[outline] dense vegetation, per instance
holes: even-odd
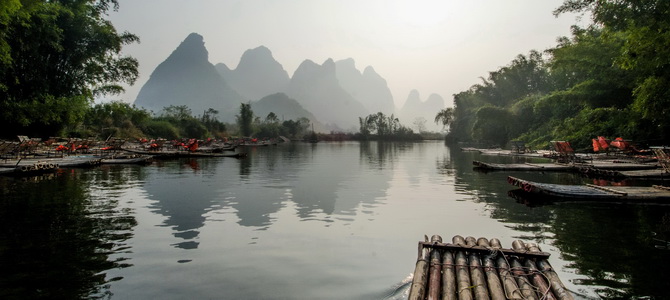
[[[0,127],[4,137],[20,134],[47,136],[56,134],[69,126],[81,123],[95,96],[122,92],[121,83],[133,83],[138,75],[136,59],[120,55],[123,45],[139,41],[138,37],[129,33],[118,33],[105,17],[108,10],[118,8],[117,0],[72,0],[68,1],[2,0],[0,4]]]
[[[577,148],[587,148],[594,136],[621,137],[648,144],[667,144],[670,140],[670,118],[666,117],[670,109],[670,1],[660,0],[639,1],[629,0],[567,0],[553,13],[579,12],[590,13],[594,22],[586,28],[572,27],[572,37],[559,38],[557,46],[544,52],[531,51],[528,55],[519,55],[510,64],[490,73],[480,84],[473,85],[470,89],[454,95],[454,109],[441,111],[435,120],[450,125],[449,140],[478,142],[501,146],[514,139],[524,140],[536,147],[546,147],[551,140],[568,140]]]
[[[357,136],[358,139],[369,140],[416,140],[422,139],[420,135],[416,134],[409,128],[401,124],[398,118],[393,115],[387,116],[381,112],[369,115],[365,117],[359,117],[359,133]]]
[[[189,138],[220,138],[232,136],[257,137],[264,137],[273,138],[282,135],[290,138],[301,139],[307,134],[310,121],[306,119],[280,121],[274,113],[268,114],[265,119],[255,116],[249,105],[244,103],[240,105],[237,124],[225,124],[217,119],[218,111],[210,108],[201,115],[195,117],[191,110],[185,105],[165,107],[159,114],[155,116],[144,110],[124,102],[113,101],[105,103],[96,104],[86,111],[83,122],[68,132],[69,136],[76,137],[96,137],[104,139],[111,136],[115,137],[132,139],[145,138],[164,138],[168,139]]]

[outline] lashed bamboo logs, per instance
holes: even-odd
[[[430,253],[430,248],[422,247],[420,250],[419,257],[417,260],[414,273],[413,282],[411,286],[409,295],[408,300],[424,300],[426,293],[426,288],[428,281],[428,261]],[[426,240],[427,243],[427,237]]]
[[[470,275],[468,271],[467,265],[468,265],[466,256],[465,251],[457,251],[455,256],[456,268],[457,292],[460,300],[469,300],[473,299],[471,288],[471,284]],[[452,242],[457,245],[466,246],[466,242],[462,236],[457,235],[452,238]]]
[[[473,286],[475,299],[480,300],[489,300],[488,290],[484,273],[482,267],[479,255],[475,252],[470,252],[469,257],[469,262],[471,279]],[[476,246],[476,241],[474,237],[468,236],[466,239],[466,245],[469,247]]]
[[[458,299],[456,291],[456,274],[454,266],[454,257],[450,251],[444,251],[442,260],[443,264],[442,271],[443,269],[442,284],[442,300],[454,300]]]
[[[538,299],[537,295],[533,286],[526,277],[526,273],[520,261],[513,257],[510,261],[511,265],[511,269],[512,273],[516,279],[519,288],[523,296],[522,299],[536,300]]]
[[[504,289],[506,298],[509,299],[523,299],[523,296],[518,286],[516,281],[510,272],[510,267],[508,261],[504,255],[499,255],[496,261],[498,268],[498,272],[502,281],[502,285]],[[499,240],[495,238],[490,240],[490,244],[493,249],[501,249],[501,245]]]
[[[440,300],[440,295],[441,291],[440,287],[441,281],[441,275],[442,271],[440,250],[436,249],[432,249],[430,255],[429,279],[428,296],[427,300]],[[431,242],[436,243],[442,243],[442,238],[438,235],[433,235],[431,238]]]
[[[500,279],[497,272],[495,263],[494,258],[496,256],[496,252],[492,249],[493,251],[489,254],[482,256],[482,263],[484,267],[484,272],[486,276],[486,281],[488,286],[491,299],[496,300],[504,300],[506,299]],[[489,242],[486,238],[480,237],[477,241],[477,245],[485,247],[490,248]]]
[[[549,263],[546,259],[538,259],[536,262],[538,268],[545,276],[549,281],[552,291],[557,298],[561,300],[573,300],[573,296],[571,295]],[[540,252],[539,247],[534,243],[528,243],[528,250],[531,252]]]
[[[424,242],[419,242],[419,251],[412,283],[408,299],[419,300],[492,299],[496,300],[515,299],[549,299],[572,300],[572,296],[562,283],[547,261],[549,254],[542,252],[536,244],[525,245],[521,240],[512,242],[513,249],[502,249],[499,239],[473,238],[456,235],[452,239],[453,244],[443,243],[440,236],[434,235],[429,243],[427,235]]]
[[[552,300],[556,299],[551,290],[544,276],[539,271],[536,266],[534,261],[529,259],[525,259],[524,262],[525,267],[528,269],[530,279],[534,285],[538,290],[537,292],[542,299]],[[521,240],[517,240],[512,243],[514,250],[527,250],[525,245]]]

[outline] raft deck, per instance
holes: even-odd
[[[237,153],[208,152],[204,152],[196,151],[195,152],[178,150],[168,151],[164,150],[160,151],[143,150],[127,148],[122,149],[128,152],[139,154],[147,155],[151,155],[155,158],[159,159],[172,158],[183,158],[206,157],[228,157],[239,158],[246,157],[247,154],[243,152]]]
[[[554,163],[531,163],[509,164],[490,163],[478,161],[473,161],[473,164],[476,168],[484,170],[501,171],[543,171],[566,172],[578,172],[582,169],[587,168],[593,168],[603,170],[615,170],[619,171],[636,170],[650,170],[660,168],[657,164],[634,163],[630,162],[612,161],[601,161],[597,160],[590,163],[578,163],[574,164]]]
[[[536,244],[526,244],[519,240],[512,242],[513,249],[504,249],[497,238],[492,239],[454,236],[451,243],[443,243],[440,235],[434,235],[430,241],[419,242],[419,251],[412,283],[409,294],[408,300],[441,299],[557,299],[568,300],[573,298],[547,260],[550,255],[541,251]]]
[[[521,188],[526,193],[550,197],[555,199],[588,200],[611,200],[629,202],[653,202],[670,203],[670,187],[661,186],[655,185],[651,187],[635,186],[599,186],[590,184],[582,185],[570,185],[541,183],[529,181],[510,176],[508,176],[508,183]]]

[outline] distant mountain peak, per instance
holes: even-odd
[[[168,58],[168,59],[172,58],[173,59],[195,61],[208,61],[208,52],[206,48],[205,49],[204,37],[197,33],[190,33],[180,44],[172,53]]]
[[[249,49],[244,52],[236,69],[236,70],[240,69],[241,70],[253,68],[257,67],[261,67],[266,64],[270,64],[277,65],[283,69],[279,63],[275,61],[270,50],[264,46],[260,46],[253,49]]]
[[[372,66],[368,66],[364,69],[363,74],[363,75],[368,74],[373,74],[378,75]]]
[[[215,68],[208,60],[208,56],[203,37],[196,33],[190,33],[167,58],[154,69],[148,81],[142,86],[135,101],[136,105],[158,112],[164,107],[171,105],[187,105],[196,114],[210,108],[218,109],[221,113],[220,117],[224,120],[233,119],[236,107],[243,99],[238,93],[231,89],[218,73]]]
[[[356,69],[355,64],[355,60],[352,58],[345,58],[347,59],[339,60],[337,63],[338,65],[350,68]]]
[[[225,64],[217,64],[216,68],[220,75],[239,93],[248,99],[257,100],[269,95],[287,91],[290,79],[288,74],[280,63],[275,60],[270,50],[264,46],[260,46],[255,48],[246,50],[243,54],[237,66],[234,70],[230,70]]]

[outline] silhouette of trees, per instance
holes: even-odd
[[[398,118],[393,115],[387,116],[381,112],[369,115],[365,117],[359,117],[359,123],[360,127],[359,132],[361,138],[366,139],[370,138],[381,139],[420,139],[421,137],[413,132],[411,129],[401,124]]]
[[[254,115],[250,103],[240,103],[240,111],[238,115],[236,115],[237,125],[239,126],[240,134],[243,136],[251,136],[253,132],[253,127]]]
[[[445,108],[441,110],[437,113],[435,117],[434,122],[438,124],[442,124],[444,129],[448,128],[451,123],[453,122],[454,118],[454,109],[450,107],[451,108]]]

